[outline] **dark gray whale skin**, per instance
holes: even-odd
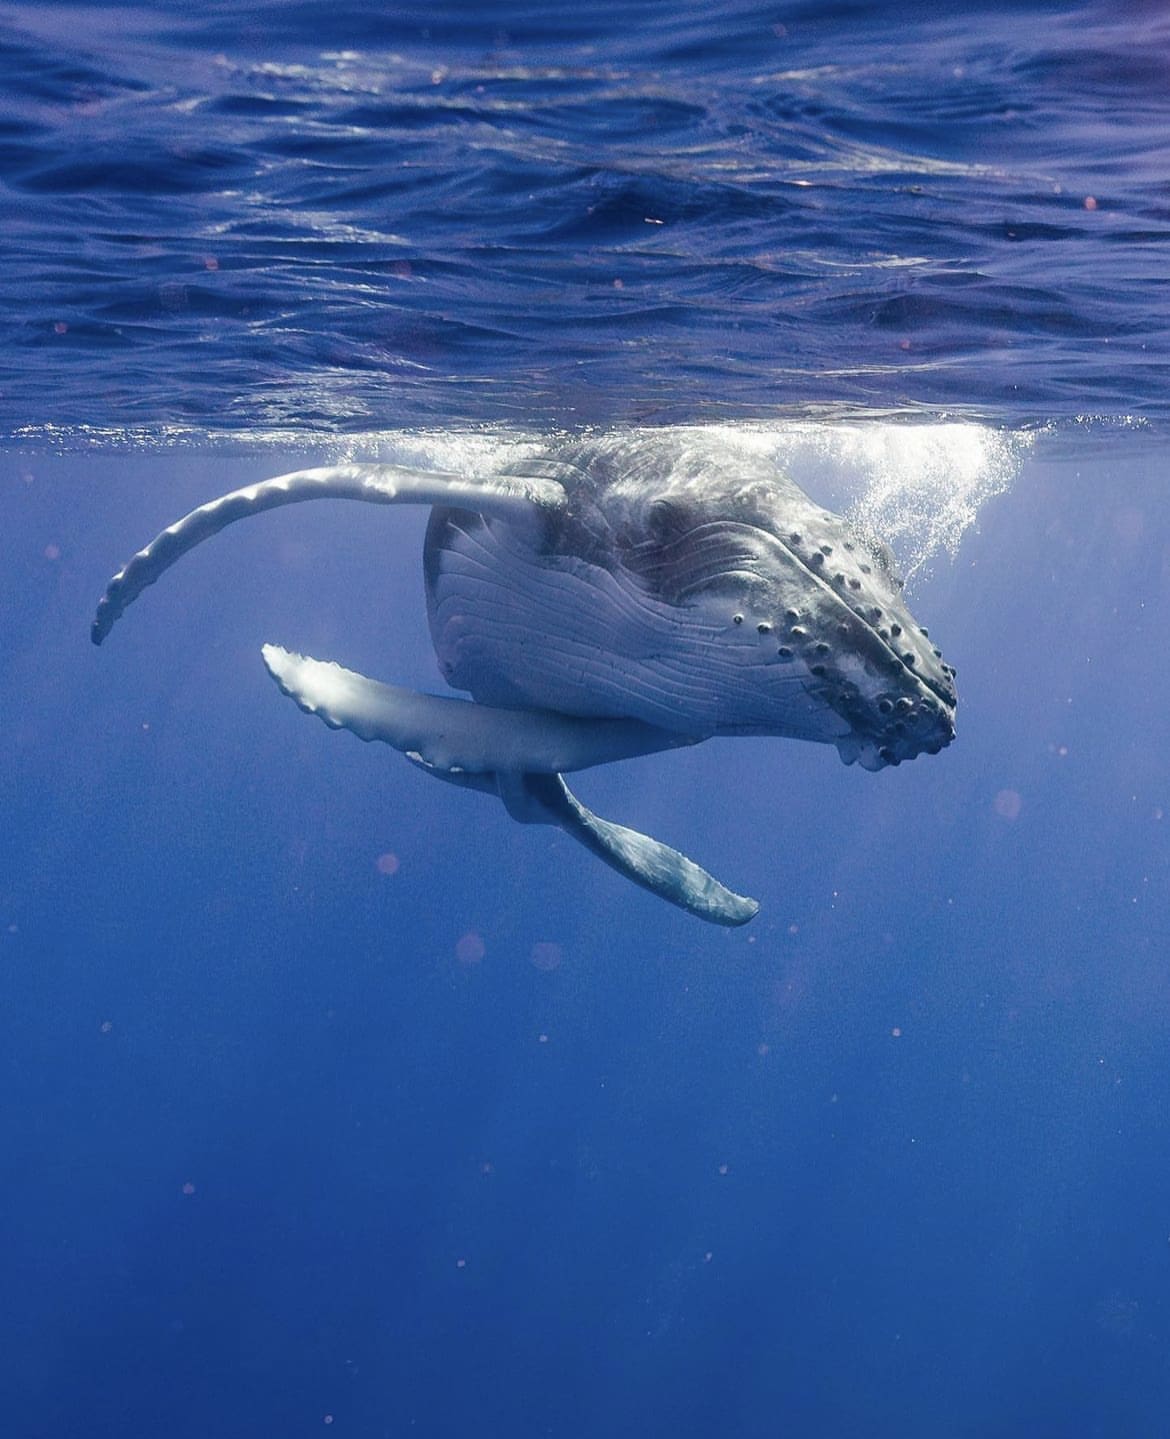
[[[415,693],[268,644],[263,660],[282,691],[331,726],[392,745],[436,779],[497,795],[520,822],[559,825],[622,875],[692,913],[725,926],[745,923],[759,908],[666,844],[593,815],[564,784],[563,773],[724,736],[780,736],[835,744],[843,760],[875,771],[945,747],[954,736],[954,671],[907,610],[889,550],[815,504],[750,443],[711,430],[625,432],[557,442],[509,472],[476,477],[385,464],[353,464],[295,472],[213,499],[165,530],[115,576],[98,606],[92,637],[100,645],[127,606],[187,551],[242,517],[318,497],[432,505],[423,556],[428,619],[440,671],[472,701]]]

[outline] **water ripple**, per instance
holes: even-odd
[[[0,428],[186,423],[344,431],[389,424],[527,422],[539,425],[736,419],[831,413],[960,413],[1012,427],[1095,411],[1166,420],[1169,317],[1164,281],[1170,205],[1164,170],[1170,20],[1141,6],[1015,4],[941,17],[926,3],[900,7],[896,36],[882,7],[846,3],[706,6],[502,4],[395,7],[392,17],[359,5],[255,4],[244,11],[216,0],[194,13],[176,4],[0,8],[0,179],[6,240]]]

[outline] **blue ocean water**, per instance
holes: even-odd
[[[713,1435],[742,1439],[1162,1439],[1170,1411],[1169,792],[1170,503],[1166,494],[1170,17],[1161,4],[630,4],[0,4],[0,443],[0,1433],[21,1439]],[[959,668],[959,737],[943,754],[873,776],[841,765],[829,746],[728,739],[591,772],[579,786],[588,804],[679,845],[763,905],[745,930],[715,931],[624,883],[570,842],[297,713],[264,675],[258,646],[270,640],[403,684],[438,690],[419,577],[425,512],[314,504],[252,520],[193,555],[138,603],[100,652],[88,643],[93,606],[111,573],[163,526],[212,496],[300,465],[373,457],[478,474],[580,426],[719,425],[895,545],[913,607]]]
[[[1167,327],[1161,287],[1170,220],[1166,175],[1170,23],[1160,3],[974,5],[838,3],[505,3],[210,4],[5,5],[0,138],[8,258],[3,315],[5,429],[138,425],[329,431],[482,421],[532,425],[739,419],[802,412],[951,410],[1014,425],[1097,412],[1165,416]]]

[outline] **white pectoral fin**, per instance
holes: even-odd
[[[577,770],[691,743],[689,739],[634,720],[589,720],[536,711],[498,709],[455,698],[425,694],[375,681],[331,662],[321,662],[268,644],[262,651],[265,664],[282,691],[307,712],[317,715],[333,728],[347,728],[363,740],[384,742],[438,771],[477,773],[535,772],[552,774]]]
[[[315,714],[331,727],[347,729],[363,740],[386,742],[434,777],[500,797],[513,817],[521,822],[557,825],[626,878],[705,920],[733,927],[747,922],[759,911],[757,901],[733,893],[687,857],[651,837],[600,818],[574,798],[560,774],[693,742],[636,721],[579,719],[548,713],[498,709],[383,684],[332,663],[318,661],[269,645],[263,648],[264,661],[278,686],[306,712]]]
[[[759,909],[758,901],[731,891],[686,855],[642,833],[606,820],[593,813],[574,796],[559,774],[508,773],[502,774],[451,772],[427,764],[413,753],[407,757],[435,777],[489,794],[498,794],[513,818],[523,823],[557,825],[622,876],[703,920],[730,927],[739,927],[754,918]]]
[[[191,549],[233,523],[266,510],[315,499],[348,499],[380,504],[411,503],[450,505],[504,518],[521,519],[564,504],[564,489],[553,480],[503,475],[477,480],[443,472],[418,470],[389,464],[351,464],[297,471],[237,490],[197,508],[163,531],[131,560],[110,582],[98,606],[91,632],[94,643],[99,645],[130,603]]]
[[[522,778],[530,800],[544,807],[548,822],[555,823],[619,873],[645,889],[707,921],[733,927],[749,922],[759,911],[757,900],[734,893],[682,853],[640,832],[600,818],[578,800],[559,775],[527,775]]]

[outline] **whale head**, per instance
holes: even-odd
[[[817,504],[762,455],[731,449],[714,436],[692,433],[605,437],[559,448],[537,470],[563,487],[567,502],[537,535],[521,535],[506,523],[467,514],[436,513],[428,538],[428,586],[432,635],[444,676],[483,703],[536,707],[567,714],[634,718],[690,735],[776,735],[835,744],[843,760],[874,771],[942,748],[954,738],[955,674],[908,609],[890,550]]]

